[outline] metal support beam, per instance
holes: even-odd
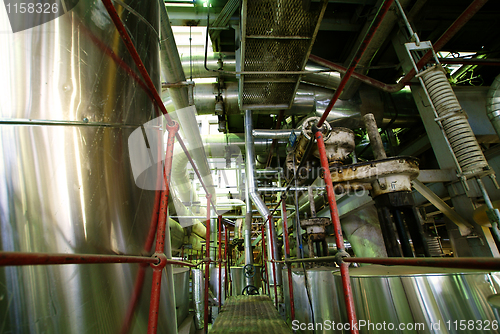
[[[450,207],[438,196],[431,190],[420,181],[416,179],[412,181],[413,187],[421,194],[431,203],[439,210],[444,214],[454,223],[458,226],[461,234],[463,236],[469,235],[472,232],[473,226],[459,215],[457,212]]]

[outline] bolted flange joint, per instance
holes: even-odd
[[[161,253],[154,253],[151,257],[157,259],[157,262],[153,263],[151,263],[151,267],[153,268],[162,270],[166,265],[168,260],[165,254]]]
[[[351,256],[344,250],[339,250],[335,255],[335,260],[336,264],[340,267],[344,263],[343,259]]]
[[[167,123],[166,126],[166,128],[168,132],[173,131],[174,131],[175,134],[179,129],[180,126],[178,122],[172,120],[172,123],[170,124]]]

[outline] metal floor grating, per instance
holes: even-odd
[[[235,333],[258,334],[288,334],[293,333],[275,308],[273,303],[268,296],[256,296],[235,296],[227,300],[210,331],[210,334]]]

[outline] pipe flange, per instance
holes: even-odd
[[[335,261],[336,263],[339,267],[344,263],[343,258],[350,257],[350,255],[344,250],[339,250],[335,255]]]
[[[151,257],[157,259],[157,262],[153,263],[150,264],[152,268],[160,269],[162,270],[166,265],[168,260],[165,254],[163,253],[154,253]]]

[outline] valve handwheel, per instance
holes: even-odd
[[[244,271],[245,277],[250,278],[254,277],[255,273],[255,268],[252,264],[248,264],[243,267]]]
[[[255,286],[251,285],[247,285],[242,291],[242,295],[259,295],[259,291]]]

